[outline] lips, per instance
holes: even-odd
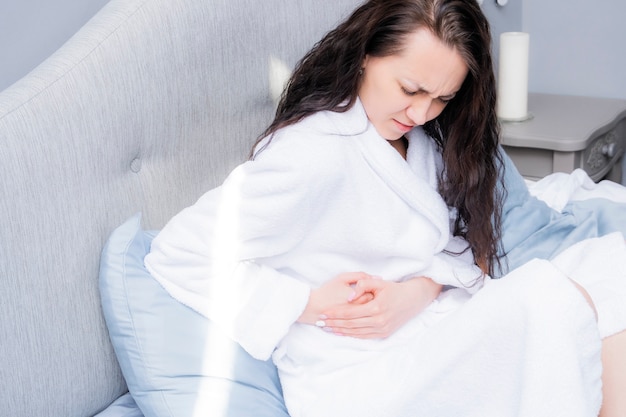
[[[398,121],[394,119],[393,120],[394,122],[398,128],[398,129],[404,133],[405,133],[411,130],[414,126],[410,125],[407,125]]]

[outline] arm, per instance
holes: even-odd
[[[271,267],[271,260],[297,246],[313,224],[327,197],[325,178],[313,170],[319,169],[304,146],[283,146],[278,153],[269,148],[257,160],[243,164],[234,171],[222,186],[205,194],[196,204],[184,210],[172,219],[155,239],[145,262],[148,269],[173,297],[212,320],[254,357],[265,360],[305,309],[310,293],[309,285]],[[322,202],[316,206],[311,204],[311,199]]]

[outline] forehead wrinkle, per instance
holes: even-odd
[[[411,79],[404,77],[403,81],[411,85],[415,91],[422,92],[424,93],[432,96],[434,93],[427,87],[423,87],[423,85]],[[458,89],[447,94],[442,94],[437,96],[437,98],[451,98],[455,96],[458,91]]]
[[[467,72],[467,65],[459,54],[457,49],[443,42],[426,28],[420,28],[414,32],[406,34],[398,49],[387,58],[391,59],[395,58],[402,69],[397,75],[397,82],[408,83],[404,87],[416,92],[421,92],[435,98],[453,98],[462,87],[463,79],[457,87],[455,74],[457,71],[453,68],[456,64],[455,56],[459,58]],[[426,56],[432,51],[437,54],[432,62]],[[443,93],[437,97],[433,96],[438,91]],[[445,67],[436,67],[443,64]],[[455,55],[451,57],[450,52]]]

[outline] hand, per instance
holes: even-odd
[[[305,310],[299,318],[297,322],[308,324],[321,324],[320,321],[325,319],[324,312],[333,310],[337,308],[349,306],[351,303],[356,305],[369,302],[373,299],[373,295],[366,291],[356,291],[357,283],[375,280],[375,277],[363,272],[347,272],[339,275],[324,284],[320,287],[312,290]]]
[[[361,338],[384,338],[389,336],[424,309],[440,294],[442,286],[425,277],[418,277],[402,282],[396,282],[371,279],[358,281],[355,286],[354,301],[347,305],[339,304],[335,307],[324,310],[323,315],[327,317],[324,321],[325,329],[336,334]],[[373,299],[363,303],[361,297],[366,294],[371,294]]]

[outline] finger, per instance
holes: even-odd
[[[386,282],[380,278],[376,277],[372,277],[372,279],[366,280],[361,280],[355,283],[355,289],[356,291],[377,293],[376,292],[383,288]]]
[[[353,304],[365,304],[373,300],[374,298],[374,294],[369,292],[367,292],[357,298],[350,301]]]
[[[328,326],[324,328],[325,331],[333,333],[340,336],[346,336],[366,339],[377,338],[384,338],[389,336],[392,332],[389,328],[385,327],[381,328],[368,326],[362,327],[349,327],[345,328],[341,327],[334,327]]]
[[[354,331],[356,332],[349,333],[351,332],[341,333],[338,332],[334,334],[338,335],[336,336],[351,337],[361,339],[383,339],[389,336],[390,335],[378,333],[371,333],[365,332],[361,333]]]
[[[363,280],[368,280],[373,278],[372,276],[364,272],[346,272],[348,273],[343,273],[337,276],[338,279],[343,282],[347,284],[355,284],[360,281]]]
[[[369,278],[371,279],[366,279],[357,281],[353,286],[354,293],[347,300],[351,302],[361,297],[365,294],[369,293],[375,296],[376,292],[382,288],[383,282],[380,278],[374,277]]]
[[[334,332],[339,333],[362,333],[375,332],[376,327],[371,325],[367,318],[363,319],[345,320],[325,320],[325,330]]]
[[[353,320],[363,318],[371,318],[377,310],[376,306],[372,306],[372,301],[364,304],[359,304],[351,303],[344,307],[338,307],[324,312],[323,315],[330,320]]]

